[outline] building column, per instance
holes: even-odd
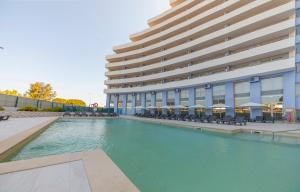
[[[195,106],[195,88],[190,88],[188,89],[189,103],[189,107],[194,106]],[[189,108],[189,113],[190,115],[194,115],[195,113],[195,109],[191,108]]]
[[[225,99],[225,104],[231,108],[229,108],[226,109],[226,115],[234,117],[235,113],[235,109],[234,96],[234,86],[233,82],[229,82],[224,86],[226,86]]]
[[[151,92],[151,106],[154,107],[156,106],[156,93],[155,92]],[[153,115],[155,113],[155,109],[154,108],[150,110]]]
[[[131,110],[133,115],[135,115],[136,111],[136,94],[133,94],[132,97],[132,109]]]
[[[296,114],[296,76],[295,71],[291,71],[283,74],[283,112],[286,116],[287,115],[286,112],[287,112],[291,113],[292,117],[292,120],[295,120]]]
[[[205,89],[206,94],[205,95],[206,111],[206,115],[212,115],[212,108],[210,108],[213,104],[213,93],[212,86],[211,88]]]
[[[110,104],[111,96],[112,95],[108,94],[106,96],[106,108],[110,108]]]
[[[262,102],[261,97],[261,81],[256,81],[258,82],[250,82],[250,101],[256,103],[260,103]],[[262,109],[260,108],[255,108],[251,109],[251,116],[250,118],[252,119],[256,117],[257,116],[262,116]]]
[[[114,100],[114,112],[117,113],[118,113],[118,103],[119,95],[115,95]]]
[[[144,114],[145,113],[146,105],[146,93],[141,93],[141,108],[142,106],[141,113]]]
[[[175,107],[180,105],[180,94],[181,90],[179,89],[175,89]],[[175,108],[175,114],[178,114],[176,115],[180,114],[180,109],[179,108]]]
[[[162,106],[167,106],[167,91],[162,91]],[[162,114],[167,114],[167,109],[162,109]]]
[[[122,95],[122,115],[127,115],[127,95]]]

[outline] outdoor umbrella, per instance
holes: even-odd
[[[226,110],[227,108],[231,108],[231,107],[224,104],[215,104],[209,107],[210,108],[221,110],[223,109]],[[221,119],[221,112],[219,114]]]
[[[161,109],[167,109],[165,110],[169,111],[174,107],[168,106],[162,106]]]
[[[178,109],[184,109],[188,107],[183,105],[182,105],[178,105],[173,108]]]
[[[161,109],[171,109],[173,107],[169,106],[162,106]]]
[[[193,109],[196,108],[207,108],[205,106],[198,104],[196,105],[188,107]]]
[[[243,104],[238,107],[245,108],[249,108],[250,114],[251,119],[252,117],[252,109],[255,108],[261,108],[266,106],[263,104],[253,102],[250,102]]]
[[[250,102],[243,104],[238,107],[245,107],[256,108],[265,107],[265,105],[263,104],[251,102]]]
[[[189,109],[193,109],[197,115],[197,109],[205,109],[206,107],[200,104],[196,104],[198,105],[190,106],[189,105]]]
[[[145,107],[139,106],[134,107],[137,109],[145,109]]]
[[[216,104],[211,106],[210,107],[210,108],[219,109],[224,109],[229,108],[231,107],[224,104]]]
[[[152,106],[149,106],[145,108],[149,109],[156,109],[158,107]]]

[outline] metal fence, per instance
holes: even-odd
[[[93,108],[89,107],[75,106],[76,105],[65,104],[53,102],[41,100],[37,100],[23,97],[0,94],[0,106],[5,107],[9,107],[20,108],[29,106],[31,107],[35,107],[39,109],[46,109],[51,108],[60,107],[65,111],[82,111],[89,112],[93,111]],[[113,112],[113,109],[98,108],[97,111],[100,112]]]

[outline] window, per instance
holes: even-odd
[[[130,93],[128,96],[127,94],[127,99],[126,108],[132,108],[132,96]]]
[[[141,105],[141,94],[139,93],[137,94],[136,95],[136,107],[140,107]]]
[[[151,93],[146,93],[146,107],[152,106],[151,105]]]
[[[218,86],[214,86],[213,89],[213,96],[220,96],[225,95],[225,85],[220,85]]]
[[[162,92],[157,92],[156,95],[156,107],[161,107],[162,105]]]
[[[300,73],[300,63],[296,63],[297,74],[298,73]]]
[[[283,114],[283,78],[281,77],[277,77],[275,78],[263,79],[261,82],[261,87],[262,103],[266,105],[267,107],[263,109],[263,115],[264,117],[268,116],[272,116],[276,119],[281,119],[281,118]]]
[[[298,44],[300,43],[296,44],[296,53],[299,54],[300,54],[300,44]]]
[[[277,77],[275,78],[264,79],[261,81],[262,91],[263,92],[265,92],[277,90],[282,90],[283,88],[283,81],[282,77]]]
[[[239,83],[235,83],[234,88],[235,103],[235,107],[236,105],[237,107],[243,104],[250,102],[250,83],[248,82],[241,82]]]
[[[300,17],[300,9],[296,9],[296,17]]]
[[[226,95],[225,89],[225,85],[220,85],[218,86],[214,86],[213,89],[213,102],[214,106],[216,104],[225,104],[225,93]]]
[[[167,94],[168,99],[175,99],[175,92],[173,91],[168,91]]]
[[[180,96],[181,100],[183,98],[188,98],[188,90],[187,89],[183,89],[182,91],[181,89]]]
[[[180,93],[180,105],[187,106],[189,106],[188,91],[187,89],[182,89]]]
[[[162,92],[157,92],[156,95],[156,100],[158,101],[162,101]]]
[[[174,106],[175,104],[175,92],[173,91],[168,91],[167,94],[167,105],[170,106]]]
[[[118,103],[118,107],[119,109],[123,108],[123,95],[121,96],[119,96]]]
[[[196,98],[205,98],[205,94],[206,94],[205,88],[196,88],[195,91]]]
[[[296,34],[299,35],[300,33],[300,25],[297,25],[296,28]]]
[[[235,92],[236,96],[238,94],[250,93],[250,83],[248,82],[239,82],[241,83],[236,83],[234,87]]]
[[[114,108],[114,105],[115,97],[116,96],[112,95],[110,97],[110,108]]]
[[[296,83],[296,96],[299,97],[300,97],[300,83]]]
[[[204,106],[206,105],[205,102],[205,98],[206,92],[205,88],[196,88],[195,91],[195,103],[196,105],[200,105]]]

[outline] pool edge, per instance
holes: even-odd
[[[4,163],[0,163],[0,175],[8,174],[16,172],[38,169],[39,168],[68,163],[75,161],[82,161],[84,166],[85,174],[86,174],[91,191],[94,192],[108,191],[113,192],[124,191],[139,192],[139,190],[133,183],[121,170],[109,157],[103,150],[98,149],[94,151],[88,151],[73,153],[67,153],[59,155],[47,156],[38,158],[8,162]]]
[[[198,129],[202,131],[230,134],[246,133],[257,134],[259,134],[272,136],[274,137],[279,136],[284,137],[295,138],[299,139],[300,137],[300,133],[295,133],[294,131],[296,130],[275,131],[269,130],[263,130],[254,128],[250,128],[241,126],[223,125],[204,123],[200,123],[181,121],[174,120],[156,119],[152,119],[139,117],[129,116],[120,116],[121,119],[131,120],[135,120],[149,123],[167,125],[181,128]]]
[[[61,117],[54,117],[49,120],[33,127],[27,130],[10,137],[2,141],[0,141],[0,162],[5,160],[12,156],[14,154],[20,149],[32,140],[38,136],[46,130],[51,125],[59,119]]]

